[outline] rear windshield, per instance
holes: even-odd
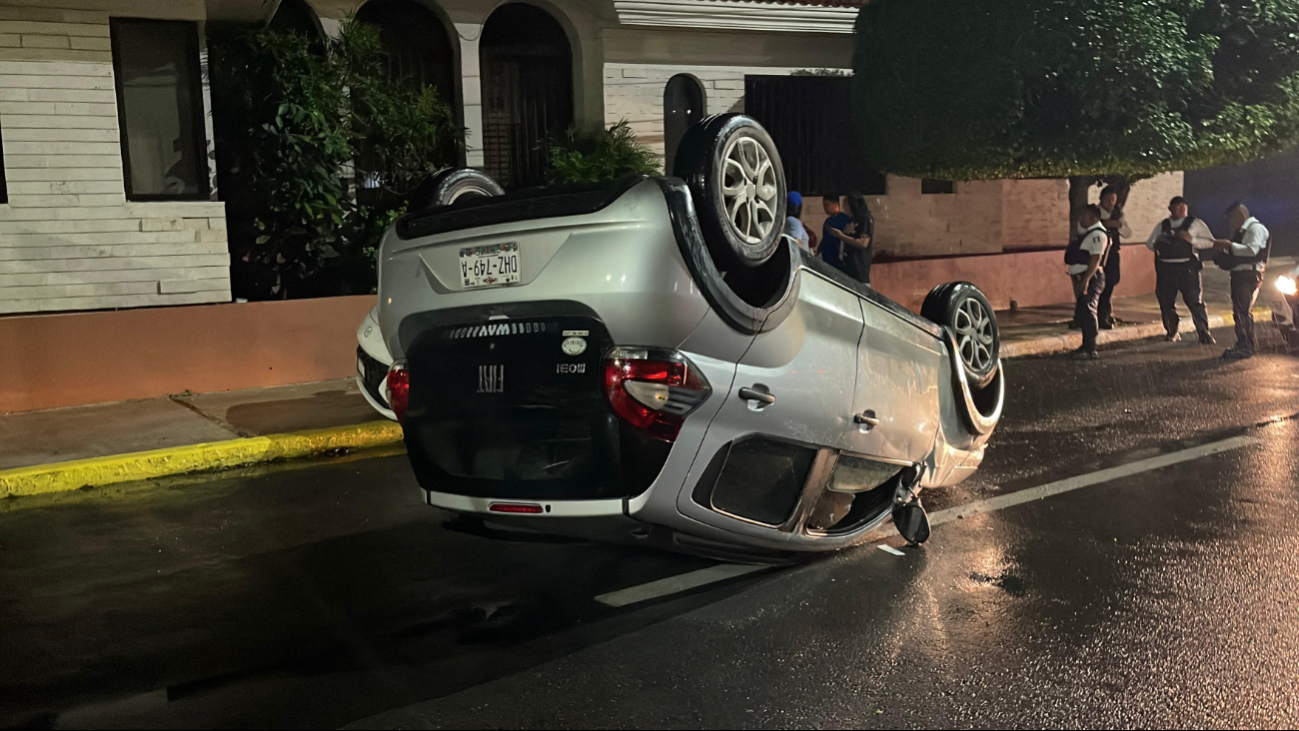
[[[605,208],[631,188],[648,178],[642,175],[632,175],[615,180],[527,189],[497,197],[468,199],[448,206],[438,206],[409,214],[399,219],[395,228],[400,239],[407,240],[454,231],[526,220],[589,214]]]

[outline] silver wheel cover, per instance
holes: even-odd
[[[978,300],[970,297],[962,303],[956,313],[954,325],[961,359],[968,372],[975,373],[985,373],[990,369],[993,361],[992,347],[994,342],[992,317]]]
[[[776,170],[767,152],[757,139],[740,133],[729,141],[722,157],[723,164],[721,187],[728,223],[735,235],[747,244],[759,244],[777,223],[775,218],[778,190]]]

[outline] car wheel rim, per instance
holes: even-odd
[[[746,244],[758,244],[766,237],[775,224],[776,199],[778,192],[776,170],[767,152],[756,138],[741,135],[731,140],[723,153],[722,191],[728,222],[733,232]]]
[[[993,329],[993,320],[985,307],[978,300],[970,298],[958,307],[955,319],[955,327],[960,355],[963,363],[969,372],[978,373],[986,372],[991,366],[993,357],[992,350],[995,340]]]

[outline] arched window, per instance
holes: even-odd
[[[313,47],[321,46],[324,35],[319,18],[305,0],[282,0],[269,24],[271,30],[286,33],[295,33],[310,39],[313,43]]]
[[[483,104],[483,145],[485,170],[505,187],[516,188],[539,184],[544,181],[548,157],[547,140],[563,133],[573,122],[572,54],[568,38],[558,21],[542,9],[528,4],[513,3],[500,6],[486,21],[480,41],[481,73]]]
[[[370,0],[356,13],[356,20],[378,26],[380,38],[388,53],[392,77],[407,84],[414,89],[430,86],[436,88],[441,99],[455,107],[455,77],[454,54],[450,36],[440,20],[428,8],[413,0]]]
[[[427,87],[434,88],[441,100],[454,109],[456,92],[454,54],[449,35],[441,20],[427,7],[414,0],[369,0],[356,14],[356,21],[378,27],[380,41],[386,51],[390,77],[399,84],[417,91]],[[384,173],[392,161],[367,143],[362,143],[354,160],[356,171],[357,201],[367,206],[386,207],[397,205],[412,188],[412,181],[396,180]],[[454,160],[452,150],[446,150],[442,156]]]
[[[665,151],[664,172],[670,176],[673,172],[674,158],[680,142],[688,128],[704,118],[706,103],[703,88],[697,79],[687,74],[678,74],[669,79],[664,92],[664,133]]]

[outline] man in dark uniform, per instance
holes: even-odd
[[[1131,238],[1132,232],[1126,221],[1121,208],[1117,204],[1119,191],[1113,186],[1107,186],[1101,191],[1100,204],[1102,216],[1101,222],[1106,228],[1110,238],[1110,248],[1102,265],[1105,273],[1105,287],[1100,296],[1097,316],[1100,329],[1112,329],[1115,325],[1111,302],[1114,289],[1121,279],[1120,252],[1122,238]]]
[[[1075,318],[1081,325],[1083,340],[1081,347],[1070,355],[1075,359],[1094,360],[1098,358],[1096,347],[1098,326],[1097,311],[1100,296],[1105,287],[1105,275],[1102,264],[1110,244],[1110,238],[1105,226],[1101,222],[1101,209],[1095,205],[1088,205],[1079,218],[1079,226],[1083,231],[1066,252],[1066,265],[1072,281],[1076,297]]]
[[[1235,323],[1236,345],[1223,353],[1223,359],[1238,360],[1252,357],[1256,347],[1252,309],[1261,285],[1270,249],[1270,231],[1252,215],[1243,203],[1232,203],[1226,212],[1234,233],[1230,240],[1218,239],[1215,243],[1222,252],[1215,260],[1230,269],[1231,294]]]
[[[1165,339],[1170,342],[1179,341],[1179,317],[1174,304],[1179,293],[1190,311],[1201,345],[1215,343],[1209,329],[1208,318],[1202,295],[1201,264],[1197,252],[1214,248],[1215,240],[1207,225],[1202,221],[1190,215],[1188,204],[1182,196],[1171,199],[1169,206],[1170,216],[1155,227],[1147,241],[1147,247],[1155,253],[1156,292],[1166,333]]]

